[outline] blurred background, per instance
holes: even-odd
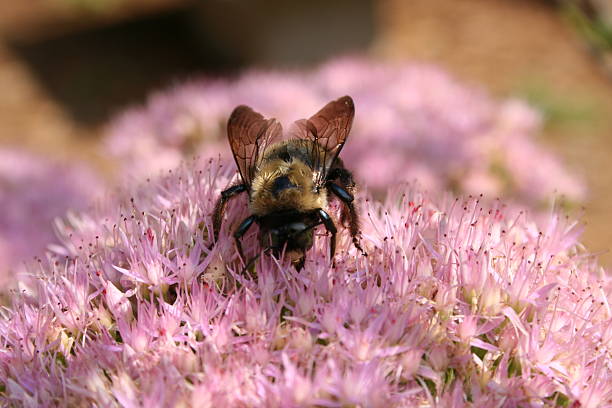
[[[53,208],[48,187],[66,200],[66,208],[84,209],[88,204],[86,191],[96,183],[117,183],[124,175],[118,168],[131,157],[112,157],[104,147],[118,119],[127,108],[155,105],[150,95],[188,81],[236,78],[252,69],[310,70],[341,55],[359,56],[381,64],[406,62],[433,64],[469,89],[484,93],[494,100],[525,100],[538,116],[533,138],[547,150],[558,156],[566,171],[584,182],[586,192],[564,207],[586,225],[583,242],[606,265],[611,267],[612,216],[612,2],[605,0],[556,1],[532,0],[355,0],[292,2],[277,0],[255,0],[246,2],[225,0],[33,0],[26,2],[0,2],[0,145],[0,201],[4,215],[0,219],[0,257],[16,257],[11,242],[37,234],[50,241],[48,219],[63,213],[64,207]],[[525,155],[525,168],[537,170],[541,164],[537,156]],[[36,224],[32,222],[43,207],[48,210]],[[33,256],[25,249],[18,256]]]

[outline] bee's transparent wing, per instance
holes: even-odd
[[[263,156],[265,150],[275,139],[279,138],[282,132],[281,125],[274,119],[266,119],[260,114],[254,111],[249,106],[241,105],[234,109],[228,121],[228,137],[234,158],[243,181],[246,185],[250,187],[257,168]]]
[[[308,119],[299,120],[295,123],[296,127],[294,134],[296,138],[312,140],[310,156],[313,160],[313,167],[315,180],[315,185],[319,187],[325,183],[327,174],[344,145],[352,126],[355,110],[353,99],[349,96],[344,96],[327,104],[319,111]]]

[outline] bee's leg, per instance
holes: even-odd
[[[235,243],[239,254],[242,260],[246,259],[244,256],[242,247],[240,239],[241,239],[243,235],[247,232],[254,222],[257,221],[258,217],[254,215],[251,215],[242,222],[236,230],[234,234]]]
[[[347,220],[349,225],[349,230],[352,238],[353,244],[365,257],[367,254],[362,248],[357,237],[359,233],[360,229],[359,217],[355,208],[353,195],[342,187],[332,182],[327,182],[327,188],[344,203],[346,214],[343,210],[342,217],[342,221]]]
[[[333,168],[328,175],[327,180],[327,186],[330,190],[330,185],[334,184],[336,188],[332,188],[332,192],[345,204],[342,209],[341,214],[341,222],[346,225],[347,221],[351,227],[351,233],[354,238],[359,229],[359,222],[353,202],[356,189],[356,185],[351,172],[344,168],[342,162],[338,159],[338,167]],[[338,183],[334,183],[337,179]]]
[[[344,167],[340,159],[338,157],[337,162],[337,166],[330,170],[329,174],[327,176],[327,181],[332,182],[338,180],[343,189],[347,191],[349,194],[353,195],[356,189],[356,185],[351,172]]]
[[[318,209],[317,212],[319,217],[323,223],[327,231],[331,233],[330,244],[330,258],[333,262],[336,246],[336,237],[337,229],[328,213],[321,209]]]
[[[354,196],[342,187],[334,183],[330,182],[326,185],[331,191],[333,193],[342,201],[346,204],[351,204],[354,200]]]
[[[220,197],[215,206],[213,217],[213,228],[214,240],[217,241],[221,226],[226,204],[228,200],[234,197],[238,194],[248,191],[247,185],[243,184],[239,184],[228,188],[222,192]]]

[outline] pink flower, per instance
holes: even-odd
[[[583,200],[586,192],[583,182],[562,166],[557,158],[535,141],[541,125],[540,115],[523,102],[515,99],[496,101],[477,89],[463,85],[438,68],[418,63],[385,64],[356,58],[341,58],[329,62],[312,71],[300,72],[246,72],[235,80],[195,81],[152,95],[145,107],[133,109],[119,116],[110,126],[105,142],[111,156],[115,157],[123,173],[142,179],[158,174],[160,170],[178,165],[183,158],[198,155],[207,157],[220,155],[231,161],[226,139],[226,121],[232,109],[239,104],[247,104],[266,116],[278,118],[287,129],[293,120],[309,116],[330,100],[349,93],[355,100],[357,112],[350,139],[341,155],[347,163],[359,163],[354,169],[363,185],[379,193],[400,182],[417,180],[430,191],[452,190],[469,194],[506,195],[533,207],[561,193],[574,202]]]
[[[54,223],[57,217],[64,217],[67,212],[76,212],[84,210],[93,204],[95,200],[103,191],[102,180],[84,163],[65,164],[23,151],[0,148],[0,226],[0,285],[5,288],[14,286],[16,273],[23,273],[23,261],[30,261],[35,256],[41,256],[47,245],[55,242]]]
[[[328,261],[327,237],[318,235],[303,270],[298,272],[285,260],[262,255],[255,264],[256,278],[242,272],[230,231],[247,213],[244,201],[237,200],[228,208],[225,226],[217,243],[211,237],[211,215],[216,197],[234,175],[234,168],[207,161],[195,162],[133,189],[108,205],[116,211],[90,212],[74,219],[49,257],[29,267],[37,285],[36,297],[17,292],[0,320],[0,400],[7,405],[44,405],[52,401],[73,406],[98,404],[131,406],[188,404],[202,406],[352,406],[393,407],[424,405],[451,406],[473,404],[478,406],[579,404],[592,407],[612,404],[612,369],[610,365],[612,280],[580,246],[575,225],[554,213],[539,223],[515,208],[477,198],[457,198],[422,191],[413,185],[398,185],[382,203],[361,194],[362,244],[370,256],[361,256],[352,246],[347,231],[340,230],[335,269]],[[243,246],[250,256],[260,251],[255,233],[245,236]]]

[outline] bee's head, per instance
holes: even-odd
[[[274,256],[279,257],[284,253],[285,257],[289,258],[294,264],[303,259],[305,252],[312,247],[314,240],[314,228],[305,222],[297,221],[276,226],[263,231],[260,239],[262,247],[270,248]]]
[[[254,214],[262,216],[274,212],[290,210],[305,212],[320,208],[326,208],[326,191],[317,191],[314,185],[312,169],[299,160],[293,160],[288,162],[281,160],[274,160],[269,162],[259,170],[257,177],[253,180],[250,200],[251,210]]]
[[[281,252],[285,246],[287,250],[302,249],[309,249],[313,243],[313,228],[302,221],[295,222],[291,222],[272,228],[268,232],[268,245],[274,250]]]

